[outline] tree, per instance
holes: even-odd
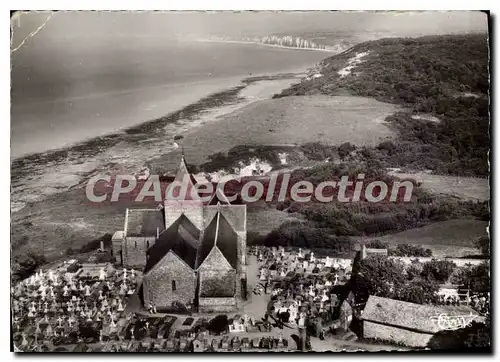
[[[350,288],[354,292],[356,299],[356,303],[364,303],[367,299],[369,295],[373,295],[421,304],[433,303],[437,302],[437,298],[436,294],[439,289],[439,285],[434,277],[430,278],[423,278],[421,275],[422,268],[418,265],[411,264],[406,270],[401,262],[381,256],[371,256],[358,262],[355,269],[353,265],[353,276],[350,282]]]
[[[84,323],[79,326],[79,332],[81,337],[85,339],[90,338],[94,340],[98,340],[99,334],[93,327],[91,323]]]
[[[407,279],[410,281],[411,281],[419,277],[422,271],[422,267],[420,267],[414,264],[411,264],[406,270]]]
[[[479,349],[491,348],[491,331],[489,326],[483,323],[479,323],[474,321],[469,326],[455,330],[450,331],[446,330],[438,332],[432,337],[427,346],[432,349],[446,349],[453,350],[469,348]]]
[[[96,256],[96,263],[103,263],[114,262],[115,259],[114,258],[110,251],[109,250],[107,251],[98,253]]]
[[[422,247],[418,245],[404,244],[398,244],[396,248],[390,251],[390,254],[395,256],[408,257],[427,257],[432,256],[432,251],[429,249],[425,249]]]
[[[281,323],[287,323],[289,322],[290,314],[288,311],[286,311],[279,314],[278,317]]]
[[[490,240],[488,236],[484,236],[476,240],[475,244],[478,249],[480,249],[483,256],[488,257],[490,256]]]
[[[367,249],[368,248],[381,249],[386,249],[388,248],[388,244],[379,240],[374,240],[366,244]]]
[[[474,293],[482,293],[490,291],[490,268],[489,263],[485,262],[479,265],[475,266],[469,266],[460,269],[458,273],[453,277],[453,282],[468,288]]]
[[[396,260],[386,258],[385,256],[374,255],[366,258],[359,262],[359,270],[358,274],[364,279],[369,295],[375,295],[383,297],[392,298],[395,296],[395,292],[400,286],[406,282],[404,275],[404,267],[402,263]]]
[[[96,250],[100,248],[101,240],[103,243],[105,248],[108,247],[108,248],[112,246],[112,234],[106,233],[100,237],[91,241],[83,246],[78,250],[78,253],[85,253],[90,252]]]
[[[247,231],[247,245],[263,245],[264,243],[265,237],[266,236],[254,231]]]
[[[423,265],[422,271],[421,275],[425,278],[429,279],[433,279],[437,281],[442,283],[446,282],[456,267],[456,264],[450,261],[444,260],[438,260],[434,259],[424,264]]]
[[[335,156],[334,147],[322,144],[318,142],[310,142],[302,145],[300,148],[309,159],[315,160],[322,161],[329,158],[333,158]]]
[[[291,246],[307,248],[328,248],[338,252],[346,252],[352,250],[352,242],[348,237],[330,235],[330,229],[315,227],[313,223],[295,222],[285,222],[277,228],[271,231],[264,240],[264,246]]]
[[[439,289],[439,285],[433,280],[419,279],[415,279],[410,283],[406,283],[400,286],[399,290],[396,293],[396,299],[413,303],[420,304],[428,304],[437,302],[437,298],[436,294]]]
[[[228,321],[227,315],[217,315],[217,316],[210,320],[208,324],[207,329],[211,332],[217,335],[219,335],[223,332],[227,330],[229,324]]]
[[[353,145],[348,142],[341,144],[338,148],[338,152],[339,156],[342,160],[349,156],[352,151],[356,149],[356,146]]]
[[[377,147],[378,150],[387,151],[390,155],[396,148],[396,147],[394,143],[392,141],[388,140],[380,143]]]
[[[11,268],[12,268],[12,277],[14,281],[21,280],[25,279],[31,275],[42,265],[46,263],[46,258],[42,255],[36,254],[32,252],[28,252],[27,254],[20,254],[14,257]]]

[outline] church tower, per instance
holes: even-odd
[[[196,190],[196,180],[189,172],[188,166],[183,155],[182,154],[180,163],[177,169],[176,175],[173,182],[167,186],[164,204],[165,228],[166,229],[182,215],[185,215],[198,229],[202,230],[204,226],[203,223],[203,203]],[[169,187],[172,192],[169,192]]]

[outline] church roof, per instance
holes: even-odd
[[[183,155],[182,155],[180,164],[179,165],[177,169],[177,172],[174,181],[177,181],[182,182],[183,179],[185,175],[189,176],[190,185],[192,186],[196,184],[197,182],[193,175],[189,172],[188,166]]]
[[[177,169],[177,172],[175,176],[172,181],[168,183],[165,197],[166,201],[169,200],[200,200],[200,196],[197,191],[195,186],[197,182],[193,175],[189,171],[188,166],[183,155],[181,161]]]
[[[210,200],[207,204],[212,206],[220,204],[229,205],[230,203],[225,194],[224,193],[214,192]]]
[[[124,232],[125,232],[125,236],[132,236],[145,237],[152,236],[156,237],[157,233],[161,233],[164,229],[164,220],[162,211],[157,209],[139,209],[129,208],[126,212]]]
[[[214,246],[218,248],[229,263],[234,268],[236,268],[237,262],[237,239],[238,237],[232,226],[219,210],[205,231],[198,251],[197,266],[199,268],[207,257]]]
[[[204,208],[204,216],[205,220],[210,220],[214,217],[219,210],[221,213],[230,224],[235,231],[246,231],[246,205],[222,204],[218,205],[206,205]]]
[[[194,269],[195,265],[199,240],[200,236],[200,232],[192,222],[183,214],[182,214],[171,226],[162,233],[156,243],[147,252],[148,256],[145,270],[145,274],[150,270],[171,250],[188,265]]]

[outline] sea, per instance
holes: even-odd
[[[219,92],[231,92],[233,102],[218,105],[227,107],[226,112],[246,101],[243,78],[293,72],[304,72],[332,54],[321,51],[292,49],[254,44],[188,41],[164,41],[160,38],[134,38],[118,41],[104,37],[75,42],[62,37],[40,42],[34,42],[12,55],[11,63],[11,212],[20,211],[27,203],[41,201],[46,196],[75,187],[92,174],[108,170],[110,165],[121,171],[138,172],[148,159],[173,149],[173,137],[186,131],[191,127],[199,127],[201,114],[185,117],[177,112]],[[163,123],[148,132],[130,131],[159,118]]]

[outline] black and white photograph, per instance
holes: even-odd
[[[270,352],[492,352],[490,249],[491,243],[492,98],[492,14],[486,10],[107,10],[11,10],[10,20],[10,134],[5,134],[5,146],[10,143],[10,352],[161,352],[165,353]]]

